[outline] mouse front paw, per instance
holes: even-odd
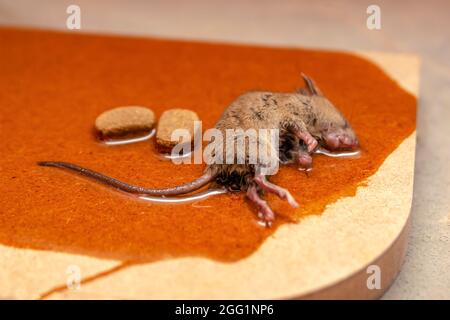
[[[306,145],[306,146],[308,153],[312,153],[317,147],[318,145],[318,141],[308,132],[301,132],[297,133],[298,138],[302,140]]]
[[[298,169],[302,171],[311,171],[312,169],[312,158],[310,154],[308,152],[304,151],[300,151],[297,155],[296,160],[297,166],[298,164]]]

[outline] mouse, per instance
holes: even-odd
[[[294,92],[289,93],[258,91],[246,92],[235,99],[224,111],[214,127],[225,134],[227,129],[246,129],[274,128],[279,130],[278,159],[280,164],[296,164],[300,170],[308,171],[312,170],[313,154],[320,147],[332,152],[359,150],[360,146],[355,132],[345,117],[322,92],[312,78],[301,73],[305,86]],[[245,192],[247,198],[253,205],[261,222],[266,226],[271,226],[275,218],[275,214],[268,203],[264,199],[264,193],[272,193],[289,203],[292,207],[297,208],[298,203],[288,190],[271,182],[269,176],[263,173],[259,163],[218,163],[208,164],[205,169],[203,175],[193,181],[173,187],[156,189],[133,185],[127,183],[72,163],[57,161],[40,161],[37,165],[60,168],[69,170],[125,192],[135,194],[165,197],[185,195],[196,191],[206,186],[226,188],[229,192]],[[246,154],[246,160],[250,155]]]

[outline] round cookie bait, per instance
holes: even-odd
[[[159,120],[157,129],[156,138],[158,149],[162,152],[170,152],[173,147],[179,143],[179,141],[172,141],[171,138],[172,132],[177,129],[185,129],[189,131],[191,138],[192,143],[194,136],[194,121],[199,121],[198,115],[193,111],[186,109],[169,109],[164,112],[161,116]]]
[[[155,116],[153,111],[147,108],[139,106],[125,106],[123,107],[118,107],[104,112],[98,116],[95,122],[95,127],[102,139],[134,137],[148,133],[151,131],[155,123]]]

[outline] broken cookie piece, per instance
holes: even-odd
[[[155,121],[155,116],[153,111],[145,107],[137,106],[125,106],[107,110],[98,116],[95,122],[95,127],[102,139],[109,138],[119,138],[137,136],[149,132],[154,127]]]
[[[159,119],[156,136],[157,145],[159,152],[170,152],[174,146],[180,142],[178,141],[172,141],[171,138],[172,132],[177,129],[186,129],[190,134],[192,140],[194,137],[194,121],[199,121],[198,115],[193,111],[186,109],[171,109],[164,112]],[[189,143],[188,140],[184,142]]]

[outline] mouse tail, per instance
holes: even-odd
[[[125,192],[136,194],[156,196],[171,196],[185,194],[199,189],[212,181],[217,175],[217,174],[209,170],[194,181],[179,186],[157,189],[147,188],[139,186],[131,185],[116,179],[74,164],[65,162],[42,161],[37,164],[43,166],[60,168],[69,170],[97,181]]]

